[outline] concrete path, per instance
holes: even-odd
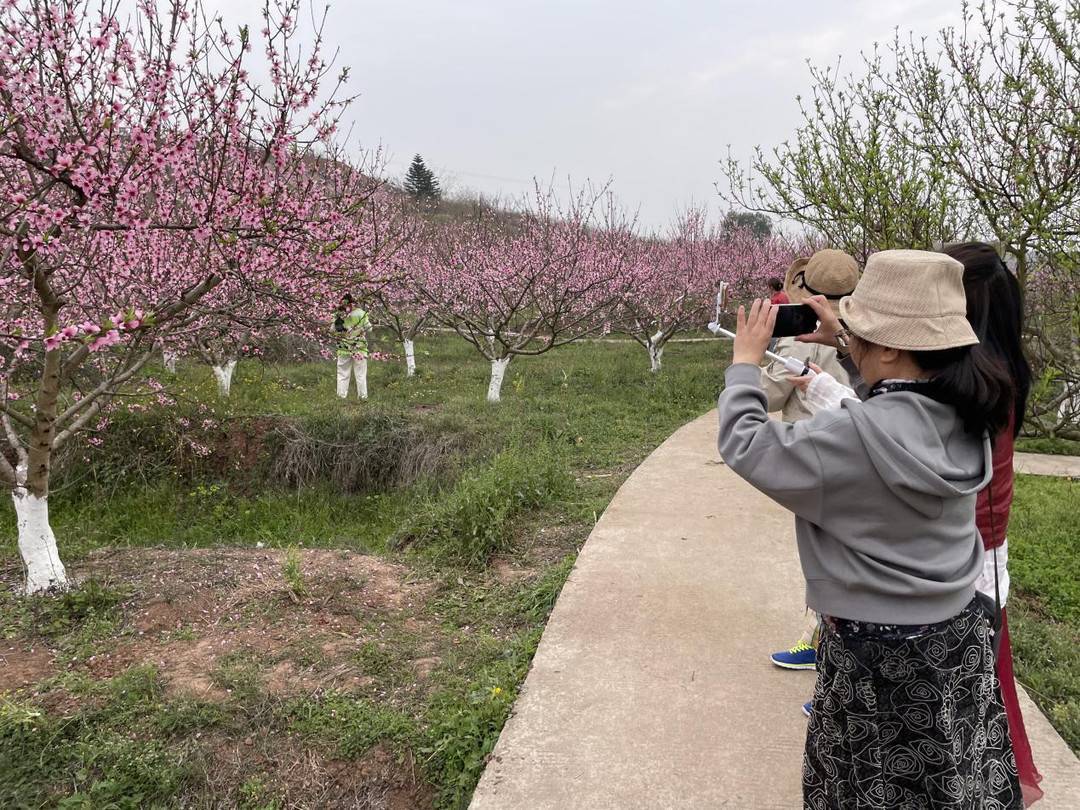
[[[1080,478],[1080,456],[1052,455],[1016,452],[1014,456],[1014,470],[1019,473],[1034,475],[1076,478]]]
[[[717,462],[715,412],[683,427],[649,457],[623,485],[587,541],[553,611],[526,682],[472,801],[473,810],[542,810],[660,808],[801,808],[800,768],[806,722],[799,708],[812,692],[814,673],[781,671],[770,664],[767,654],[790,643],[802,629],[803,591],[790,516]],[[1080,763],[1030,703],[1024,707],[1047,794],[1040,810],[1080,807]]]

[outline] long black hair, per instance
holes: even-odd
[[[963,281],[967,303],[967,317],[987,353],[1003,365],[1011,379],[1013,392],[1011,404],[1014,436],[1020,433],[1032,384],[1032,372],[1022,347],[1023,307],[1022,295],[1017,279],[1008,269],[995,249],[985,242],[965,242],[946,246],[943,252],[964,264]]]
[[[913,358],[920,368],[930,373],[926,394],[936,400],[954,406],[967,432],[980,436],[987,431],[993,438],[1009,425],[1014,394],[1013,382],[1003,364],[980,344],[942,350],[912,351]]]

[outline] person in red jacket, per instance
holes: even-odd
[[[983,574],[976,584],[978,589],[992,598],[998,593],[1002,606],[1006,604],[1009,586],[1007,530],[1013,496],[1013,442],[1022,424],[1032,379],[1031,370],[1022,349],[1021,335],[1023,315],[1019,283],[991,245],[979,241],[948,245],[943,252],[964,264],[963,281],[967,304],[967,317],[984,347],[1004,365],[1014,382],[1016,392],[1010,426],[993,439],[993,474],[990,484],[977,496],[976,521],[986,549]],[[1038,784],[1042,778],[1034,763],[1016,692],[1006,610],[1003,606],[1001,634],[997,669],[1025,805],[1029,806],[1044,795]]]
[[[790,304],[790,299],[783,289],[784,283],[779,277],[772,277],[767,281],[770,294],[770,304]]]

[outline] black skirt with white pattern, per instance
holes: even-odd
[[[1008,810],[1024,808],[991,648],[991,631],[984,611],[974,602],[950,620],[923,626],[880,625],[825,617],[817,659],[818,677],[806,742],[803,773],[804,807],[816,810]]]

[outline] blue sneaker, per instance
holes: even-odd
[[[804,715],[808,718],[810,718],[812,711],[812,701],[808,701],[802,705],[802,711]]]
[[[789,650],[777,652],[771,655],[771,660],[776,666],[787,669],[800,670],[816,670],[816,651],[814,647],[808,644],[801,642]]]

